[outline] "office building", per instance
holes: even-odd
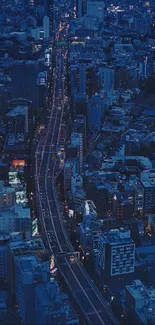
[[[53,17],[54,19],[54,1],[52,0],[44,0],[45,2],[45,16],[49,17],[49,36],[51,37],[53,32],[54,22]]]
[[[15,257],[19,256],[23,256],[34,255],[38,256],[39,260],[45,261],[46,259],[48,260],[47,252],[41,238],[37,237],[30,240],[23,240],[22,235],[22,234],[16,232],[10,234],[9,251],[9,291],[14,300],[15,294]]]
[[[143,195],[141,197],[141,202],[142,208],[141,213],[143,217],[147,217],[151,214],[154,214],[155,212],[155,175],[154,170],[152,170],[150,171],[141,173],[141,179],[139,182],[138,187],[138,191],[139,195]]]
[[[72,128],[73,132],[80,133],[82,134],[83,140],[83,147],[85,150],[86,146],[86,119],[84,115],[77,115],[75,121],[74,119]]]
[[[3,290],[0,290],[0,322],[1,324],[5,324],[7,321],[7,301],[8,295],[7,291]]]
[[[70,144],[72,148],[77,148],[78,150],[78,155],[77,157],[79,158],[80,170],[81,171],[82,171],[83,161],[83,137],[81,133],[77,133],[73,132],[71,134],[70,140]]]
[[[88,127],[89,129],[98,130],[100,129],[103,116],[104,112],[104,101],[101,95],[99,94],[94,94],[88,104]]]
[[[59,324],[78,325],[79,321],[76,314],[70,305],[69,306],[68,296],[65,294],[60,293],[57,283],[53,280],[47,283],[41,283],[36,286],[35,291],[35,304],[36,324],[38,325],[47,324],[51,324],[55,325]]]
[[[148,218],[148,231],[152,234],[154,235],[155,233],[155,214],[150,214]]]
[[[94,16],[98,18],[100,22],[103,22],[104,18],[104,1],[100,0],[102,1],[91,0],[88,0],[87,3],[87,15],[92,16]]]
[[[83,116],[87,117],[88,103],[88,97],[84,94],[78,94],[75,96],[74,103],[74,113],[75,117],[78,115],[85,115]]]
[[[82,17],[83,13],[83,7],[82,9],[83,1],[81,0],[76,0],[76,17],[78,18]]]
[[[11,187],[7,186],[4,186],[4,182],[2,180],[0,183],[0,211],[4,211],[9,209],[14,206],[15,202],[15,189]]]
[[[79,93],[82,94],[86,94],[86,64],[82,63],[80,63],[79,70]]]
[[[127,317],[129,317],[132,315],[133,322],[136,324],[154,324],[155,322],[155,299],[154,301],[155,293],[155,289],[152,287],[147,286],[147,287],[140,281],[142,280],[134,280],[131,284],[126,286],[125,291],[125,312]]]
[[[96,251],[98,254],[98,241],[99,235],[101,232],[101,224],[97,219],[97,215],[96,208],[93,202],[94,201],[86,200],[84,205],[82,213],[83,215],[83,221],[80,225],[79,229],[80,243],[83,251],[85,255],[92,254],[95,252],[95,257],[97,256]],[[97,246],[96,243],[96,238],[97,240]]]
[[[1,234],[0,237],[0,280],[5,286],[8,282],[9,278],[9,252],[8,243],[10,239],[10,237],[9,235],[5,235]]]
[[[38,116],[39,118],[44,120],[46,113],[47,102],[48,88],[48,83],[47,76],[46,72],[40,72],[38,75],[37,81],[38,93]]]
[[[35,323],[35,287],[40,283],[46,283],[49,279],[49,262],[45,262],[41,263],[38,258],[34,255],[30,255],[32,256],[21,256],[15,257],[15,271],[16,293],[16,298],[23,324],[25,325],[29,324],[34,325]]]
[[[135,262],[135,245],[130,235],[130,231],[122,228],[118,229],[120,230],[116,229],[112,230],[107,233],[103,233],[105,234],[100,236],[102,237],[103,235],[103,239],[99,240],[100,245],[99,248],[99,259],[101,253],[102,259],[102,264],[99,260],[99,264],[102,265],[107,274],[111,276],[117,276],[119,275],[132,273],[134,272]],[[104,251],[105,251],[105,258],[103,255],[102,257]]]
[[[64,194],[66,198],[68,197],[71,191],[71,180],[72,176],[76,175],[77,173],[77,171],[76,160],[72,159],[68,160],[67,159],[64,165]]]
[[[7,103],[10,98],[10,88],[8,89],[9,88],[3,85],[1,85],[0,90],[0,116],[3,117],[4,117],[7,112]]]
[[[139,78],[144,79],[146,79],[148,75],[148,65],[147,58],[144,59],[146,60],[140,60],[139,65]]]
[[[71,95],[72,97],[76,94],[78,93],[78,76],[77,78],[78,72],[78,65],[71,65],[70,70],[70,83]]]
[[[83,210],[85,203],[86,197],[86,193],[84,189],[80,187],[75,187],[73,193],[72,191],[73,203],[73,208],[76,213],[81,214]]]
[[[28,107],[26,106],[17,106],[11,110],[6,114],[7,124],[7,132],[9,133],[20,134],[24,133],[25,138],[29,133],[29,126],[30,128],[29,121],[29,116]]]
[[[106,91],[108,95],[111,95],[114,89],[114,70],[107,68],[105,68],[104,71],[104,87],[105,93]]]
[[[24,239],[29,239],[31,238],[32,228],[32,223],[30,213],[30,209],[28,208],[23,207],[19,206],[14,206],[9,210],[1,211],[0,214],[0,232],[3,232],[8,233],[18,231],[16,232],[21,232],[23,235]]]
[[[97,257],[97,261],[102,270],[105,270],[106,266],[106,244],[107,242],[103,235],[101,235],[98,237],[98,241],[97,248],[98,252]]]
[[[49,38],[50,26],[50,21],[48,16],[44,16],[43,21],[43,25],[44,35],[44,39],[45,39]]]
[[[28,99],[28,100],[32,101],[32,105],[33,111],[37,113],[38,103],[38,95],[37,78],[40,71],[39,63],[40,62],[31,60],[27,61],[21,60],[15,60],[11,68],[11,92],[13,97]]]
[[[134,211],[134,194],[132,193],[127,194],[126,192],[124,195],[120,192],[117,193],[113,195],[112,205],[112,209],[113,213],[117,219],[122,220],[127,220],[133,217]]]

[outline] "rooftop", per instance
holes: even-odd
[[[20,115],[25,115],[26,111],[27,113],[28,107],[25,105],[18,105],[18,106],[14,108],[7,113],[7,117],[14,117]]]
[[[130,231],[128,231],[122,228],[118,229],[114,229],[107,233],[104,233],[104,237],[106,240],[111,246],[119,244],[118,245],[130,244],[134,244],[134,243],[130,236]]]

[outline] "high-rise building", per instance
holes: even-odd
[[[88,107],[88,128],[90,129],[94,129],[99,130],[101,126],[102,119],[104,111],[104,101],[100,94],[94,94],[89,102]]]
[[[15,257],[19,256],[23,256],[34,255],[38,256],[40,260],[46,260],[47,256],[47,253],[44,245],[41,239],[42,238],[37,237],[30,240],[26,240],[26,241],[21,238],[21,234],[16,232],[10,235],[9,250],[9,292],[14,299],[15,295],[15,263],[14,261]]]
[[[77,170],[76,166],[75,161],[74,159],[70,159],[65,162],[64,169],[64,194],[66,198],[67,198],[70,193],[71,189],[71,180],[72,176],[74,176],[76,174]]]
[[[94,16],[95,16],[100,20],[98,21],[103,22],[104,18],[104,1],[100,0],[88,0],[87,3],[87,15]]]
[[[78,115],[85,115],[83,116],[87,117],[88,101],[88,97],[84,94],[77,94],[75,97],[75,102],[74,100],[75,108],[75,116]]]
[[[8,235],[2,235],[1,233],[0,238],[0,281],[4,283],[4,284],[8,284],[7,283],[9,279],[9,252],[8,243],[10,239],[10,236]]]
[[[99,263],[104,270],[106,270],[107,274],[111,276],[121,275],[122,274],[126,274],[134,272],[135,262],[135,245],[130,235],[130,231],[122,228],[118,229],[120,230],[116,229],[112,230],[107,233],[102,234],[101,237],[103,236],[104,240],[99,240],[100,244],[99,246],[98,259],[100,259],[100,254],[101,256],[102,264],[99,260]],[[105,255],[104,257],[103,255],[103,251]]]
[[[11,110],[6,114],[7,124],[7,132],[10,133],[19,134],[24,133],[24,134],[26,137],[29,133],[29,116],[28,107],[26,106],[17,106]]]
[[[79,73],[80,77],[79,80],[79,93],[82,94],[86,94],[86,64],[82,63],[81,62],[79,69]]]
[[[107,68],[105,68],[104,71],[104,89],[108,94],[109,95],[113,92],[114,86],[114,70]]]
[[[155,212],[155,175],[153,171],[148,171],[147,173],[145,172],[141,173],[141,179],[138,184],[137,195],[139,192],[140,197],[141,209],[141,214],[143,217],[147,217],[151,214],[154,214]]]
[[[86,119],[84,115],[77,115],[76,119],[73,122],[73,127],[72,125],[73,132],[80,133],[82,134],[83,138],[83,145],[85,150],[86,144]]]
[[[45,0],[45,16],[48,16],[49,18],[49,35],[50,37],[52,36],[54,21],[53,23],[54,11],[54,5],[53,7],[54,0]]]
[[[78,154],[80,166],[80,171],[82,170],[83,162],[83,137],[81,133],[77,133],[73,132],[71,134],[70,140],[71,138],[71,147],[79,149],[78,150]]]
[[[8,210],[9,209],[14,206],[15,202],[15,189],[11,187],[5,186],[4,187],[4,183],[2,180],[0,183],[0,211]]]
[[[30,214],[30,210],[29,208],[25,208],[18,206],[16,206],[12,208],[12,209],[0,212],[0,231],[3,232],[9,233],[10,232],[16,232],[14,231],[21,232],[21,233],[25,239],[29,239],[31,238],[32,228],[32,222]]]
[[[76,0],[76,14],[77,18],[78,18],[82,17],[83,13],[83,7],[82,9],[83,1],[81,0]]]
[[[44,16],[43,21],[44,36],[45,39],[49,38],[50,26],[50,21],[48,16]]]
[[[21,256],[15,257],[15,263],[16,285],[16,298],[23,324],[25,325],[29,324],[34,325],[35,323],[35,287],[40,283],[46,283],[49,279],[49,262],[45,262],[41,263],[38,258],[34,255],[30,255],[32,256]]]
[[[16,60],[12,66],[11,71],[11,92],[13,97],[20,98],[28,99],[28,100],[32,101],[32,107],[35,112],[37,112],[38,104],[38,92],[37,81],[38,75],[40,71],[39,63],[40,62],[31,60],[27,61],[21,60]]]

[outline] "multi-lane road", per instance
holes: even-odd
[[[74,251],[63,223],[58,196],[55,183],[56,178],[59,171],[59,163],[56,151],[56,147],[59,142],[59,140],[63,115],[63,105],[65,86],[65,69],[66,51],[63,49],[56,49],[56,64],[53,75],[52,95],[49,121],[47,126],[40,138],[35,155],[35,177],[36,199],[39,217],[41,225],[41,233],[44,237],[50,251],[55,256],[57,267],[63,278],[68,288],[74,297],[83,318],[87,324],[92,324],[96,325],[105,324],[118,324],[117,320],[113,314],[111,309],[102,296],[85,270],[78,258],[74,256]]]

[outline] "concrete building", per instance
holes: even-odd
[[[11,210],[1,211],[0,216],[0,232],[4,232],[8,233],[13,232],[21,232],[23,235],[24,239],[31,239],[32,229],[32,223],[30,213],[30,209],[28,208],[23,207],[19,206],[15,206],[10,209]]]
[[[80,63],[79,70],[79,93],[82,94],[86,94],[86,64],[82,63]]]
[[[7,124],[7,132],[10,133],[18,134],[23,133],[26,137],[29,133],[29,126],[30,128],[29,121],[29,117],[28,106],[17,106],[11,110],[6,114]]]
[[[95,16],[100,20],[98,21],[103,22],[104,18],[104,5],[105,7],[104,1],[100,0],[102,1],[96,0],[98,1],[94,0],[88,0],[87,3],[87,15],[91,16]]]
[[[80,166],[80,171],[82,170],[83,162],[83,135],[80,133],[72,132],[71,135],[70,139],[70,143],[71,147],[79,149],[78,150],[78,154]]]
[[[22,60],[16,60],[12,66],[11,69],[11,92],[14,98],[15,97],[21,97],[32,101],[32,105],[33,111],[37,112],[38,104],[38,95],[37,78],[40,71],[40,69],[39,62],[37,61],[30,60],[26,61]]]
[[[142,212],[143,217],[147,217],[151,214],[154,214],[155,212],[155,172],[153,169],[150,171],[141,173],[141,180],[139,181],[138,188],[138,193],[143,196],[141,198],[142,208]]]
[[[101,126],[102,119],[104,111],[104,101],[100,94],[94,94],[89,102],[88,107],[88,128],[90,129],[99,130]]]
[[[81,0],[76,0],[76,17],[78,18],[82,17],[82,15],[83,9],[82,11],[83,8],[82,7],[83,1]]]
[[[71,191],[71,180],[72,176],[76,175],[77,171],[76,170],[76,165],[74,160],[68,160],[65,162],[64,169],[64,194],[66,198],[68,197]]]
[[[5,235],[1,234],[0,237],[0,281],[1,281],[5,284],[7,284],[9,279],[9,254],[8,243],[10,239],[10,237],[9,235]]]
[[[54,25],[53,23],[54,13],[54,9],[53,4],[54,2],[50,0],[45,0],[45,16],[48,16],[49,18],[49,33],[51,38],[53,30]]]
[[[10,240],[8,244],[9,250],[9,292],[14,299],[15,295],[15,257],[20,256],[29,256],[34,255],[38,256],[40,260],[45,260],[47,256],[47,253],[44,245],[41,239],[42,238],[37,237],[27,241],[23,240],[21,234],[17,233],[11,233],[10,236]]]
[[[7,302],[6,304],[8,296],[7,291],[3,290],[1,290],[0,293],[0,324],[4,324],[6,323],[7,315]]]
[[[74,114],[75,116],[80,115],[85,115],[83,116],[87,117],[88,111],[87,113],[88,107],[88,99],[87,95],[83,94],[77,94],[76,96],[75,94],[74,105]]]
[[[40,263],[39,259],[34,255],[30,255],[32,256],[21,256],[15,257],[15,263],[16,285],[16,297],[17,303],[19,307],[19,311],[24,325],[30,324],[34,325],[35,323],[35,287],[40,283],[47,283],[47,282],[49,278],[49,264],[48,262]]]
[[[111,95],[114,89],[114,70],[107,68],[105,68],[104,71],[104,90],[109,94],[107,95]]]
[[[155,322],[155,289],[151,287],[145,287],[143,283],[139,280],[134,280],[132,284],[131,285],[127,285],[125,289],[125,312],[127,316],[131,316],[134,320],[136,324],[146,324],[144,325],[150,324],[154,324]]]
[[[11,208],[13,205],[14,207],[15,201],[15,189],[11,187],[5,186],[4,187],[4,183],[2,180],[0,183],[0,211],[4,211]]]
[[[111,276],[126,274],[134,272],[135,260],[135,245],[130,235],[130,231],[128,229],[127,231],[122,228],[118,229],[120,230],[116,229],[112,230],[106,234],[102,235],[104,240],[103,241],[101,237],[99,249],[99,257],[100,259],[100,254],[103,254],[102,251],[105,251],[105,263],[102,262],[103,266],[107,273]],[[105,240],[106,242],[106,249],[105,246]]]
[[[48,16],[44,16],[43,21],[44,36],[45,39],[49,38],[49,37],[50,33],[49,35],[50,29],[50,21]]]
[[[35,308],[36,320],[35,324],[38,325],[47,324],[51,324],[55,325],[60,324],[65,325],[63,324],[74,325],[78,325],[79,321],[76,314],[72,308],[69,304],[68,297],[66,294],[61,294],[58,287],[57,283],[53,280],[53,281],[46,283],[41,283],[36,286],[35,291]]]

